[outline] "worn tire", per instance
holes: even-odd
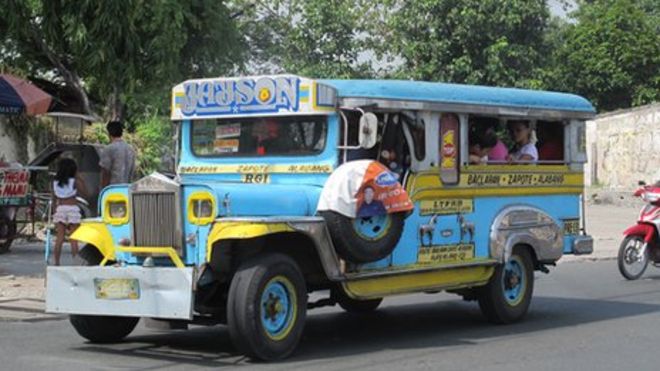
[[[386,214],[384,225],[378,224],[373,227],[375,237],[370,238],[358,232],[358,224],[370,223],[374,219],[370,218],[359,218],[353,219],[333,211],[323,211],[319,213],[325,220],[338,255],[345,260],[355,263],[366,263],[376,261],[384,258],[391,254],[400,239],[403,230],[405,215],[403,212]],[[375,228],[383,228],[379,230]]]
[[[512,323],[521,320],[526,314],[530,305],[533,292],[534,280],[533,262],[529,249],[519,246],[514,248],[511,257],[507,263],[498,265],[488,284],[478,289],[477,296],[480,308],[485,317],[492,323],[503,324]],[[509,288],[515,279],[519,280],[519,284]],[[521,285],[517,291],[517,285]],[[519,269],[516,273],[512,272]]]
[[[252,258],[242,264],[234,275],[230,284],[227,308],[227,324],[232,341],[238,350],[254,359],[268,361],[283,359],[292,354],[296,348],[302,335],[306,316],[307,299],[306,282],[295,261],[286,255],[274,253]]]
[[[94,343],[112,343],[119,342],[131,333],[139,322],[139,317],[100,316],[86,315],[70,315],[69,320],[79,335]],[[103,258],[100,253],[94,246],[86,245],[80,250],[79,254],[82,261],[82,265],[89,266],[94,266],[99,264]]]
[[[370,313],[376,310],[382,302],[382,298],[364,300],[360,300],[354,299],[348,296],[341,287],[332,289],[331,294],[332,299],[336,301],[339,306],[347,312],[355,314],[363,314]]]
[[[10,220],[4,219],[0,219],[0,228],[3,230],[0,230],[0,235],[5,234],[3,235],[10,236],[4,242],[0,243],[0,254],[8,253],[9,252],[15,236],[17,232],[17,225],[15,221]]]

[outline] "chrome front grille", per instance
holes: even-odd
[[[177,213],[178,212],[177,193],[170,192],[164,193],[148,192],[150,193],[133,193],[131,203],[133,245],[141,247],[173,247],[177,249],[181,247],[182,242],[180,223]]]

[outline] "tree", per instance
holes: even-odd
[[[122,117],[125,104],[133,101],[135,107],[156,97],[164,102],[171,85],[191,76],[218,75],[226,72],[242,61],[242,44],[227,7],[219,0],[198,0],[182,2],[174,0],[157,0],[149,1],[133,0],[113,1],[75,0],[9,0],[0,14],[0,29],[4,27],[4,48],[0,50],[0,63],[17,64],[35,76],[53,76],[55,80],[73,88],[82,104],[84,112],[92,115],[96,111],[90,96],[104,103],[109,117]]]
[[[364,0],[276,0],[268,1],[240,0],[234,2],[234,7],[240,10],[238,19],[242,31],[247,39],[251,49],[249,70],[260,73],[286,72],[312,77],[360,78],[371,75],[370,62],[361,55],[365,47],[365,33],[362,11],[369,3]]]
[[[599,110],[611,110],[645,104],[660,99],[660,31],[659,3],[645,0],[598,0],[580,3],[579,9],[572,15],[577,23],[567,23],[557,36],[561,40],[554,54],[546,85],[553,89],[575,92],[589,98]]]
[[[536,67],[543,61],[543,35],[550,15],[544,0],[513,0],[504,2],[499,0],[467,0],[461,1],[441,0],[406,1],[388,0],[390,14],[386,15],[384,21],[376,16],[370,18],[376,21],[372,33],[376,38],[380,53],[402,61],[401,65],[395,72],[395,76],[425,80],[503,86],[529,86]]]

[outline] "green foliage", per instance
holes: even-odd
[[[196,0],[192,1],[160,0],[145,1],[139,0],[106,1],[88,0],[9,0],[0,14],[0,30],[6,30],[2,37],[5,50],[0,49],[0,63],[20,66],[34,75],[55,76],[55,80],[72,86],[79,77],[82,90],[97,101],[107,105],[109,109],[116,109],[128,101],[138,112],[145,103],[162,105],[172,85],[190,77],[216,75],[226,72],[242,61],[242,43],[228,10],[221,0]]]
[[[543,34],[550,16],[544,0],[514,0],[505,2],[497,0],[467,0],[459,2],[448,0],[403,1],[389,0],[390,14],[383,23],[376,16],[373,34],[382,39],[379,53],[403,60],[403,64],[395,73],[398,77],[437,81],[506,86],[528,86],[527,80],[533,78],[534,68],[541,63],[543,56]]]
[[[137,159],[136,171],[140,176],[144,176],[161,169],[163,159],[172,156],[174,144],[172,138],[172,124],[168,118],[152,114],[150,115],[145,115],[137,121],[137,128],[135,132],[130,134],[126,137],[127,142],[131,143],[136,151]]]
[[[606,111],[649,103],[660,99],[660,31],[659,2],[634,0],[599,0],[601,1],[581,2],[579,10],[573,14],[576,23],[567,24],[554,35],[558,40],[546,78],[546,85],[554,89],[573,92],[586,96],[601,110]]]
[[[172,124],[167,117],[146,113],[135,119],[134,123],[136,128],[135,132],[125,132],[123,138],[127,143],[131,144],[136,153],[137,162],[136,167],[136,176],[141,177],[162,169],[163,165],[163,160],[169,160],[173,155],[174,149]],[[85,134],[85,141],[90,143],[109,144],[110,142],[104,123],[95,123],[86,129]]]
[[[360,78],[371,75],[370,63],[360,58],[360,54],[365,48],[365,30],[362,11],[369,2],[362,0],[284,0],[262,1],[241,0],[233,2],[236,9],[243,9],[238,19],[241,29],[251,46],[251,63],[248,67],[252,70],[264,73],[283,72],[298,74],[310,77]]]

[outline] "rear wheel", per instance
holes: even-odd
[[[131,333],[139,322],[139,317],[98,316],[86,315],[70,315],[70,322],[76,330],[78,334],[93,343],[110,343],[119,342]],[[88,266],[94,266],[99,264],[102,259],[102,255],[94,246],[86,245],[79,253],[83,265]]]
[[[232,279],[229,291],[227,314],[227,323],[232,340],[239,351],[253,358],[263,360],[274,360],[286,358],[295,350],[302,334],[306,317],[307,295],[305,280],[295,261],[283,254],[269,254],[253,258],[242,264]]]
[[[621,274],[628,280],[635,280],[641,277],[647,268],[649,261],[649,250],[644,248],[645,243],[643,238],[640,236],[626,236],[622,242],[618,254],[618,267]]]
[[[354,299],[348,296],[341,287],[332,290],[331,293],[332,299],[334,299],[341,308],[350,313],[359,314],[363,314],[372,312],[376,310],[382,302],[382,298],[373,299],[361,300]]]
[[[533,271],[533,262],[529,250],[521,246],[514,248],[510,259],[504,264],[499,265],[496,269],[488,284],[478,290],[478,301],[482,312],[489,321],[494,323],[503,324],[515,322],[523,318],[527,312],[530,304],[533,291],[534,278]]]

